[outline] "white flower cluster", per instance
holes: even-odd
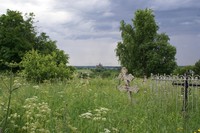
[[[112,133],[110,132],[116,133],[120,131],[116,128],[112,127],[112,130],[107,129],[109,128],[104,128],[104,131],[102,132],[99,133]]]
[[[4,109],[5,104],[6,103],[2,102],[0,104],[0,112],[3,108]],[[1,98],[0,101],[2,101]]]
[[[84,113],[80,115],[78,116],[82,118],[88,119],[92,118],[93,114],[91,112],[88,112]]]
[[[17,80],[14,80],[14,85],[13,83],[14,88],[18,88],[23,85]]]
[[[34,89],[37,89],[41,88],[37,85],[33,86]]]
[[[31,133],[36,133],[34,132],[41,133],[49,133],[50,131],[46,129],[45,130],[45,125],[49,123],[49,117],[51,110],[48,105],[48,104],[44,102],[40,103],[39,104],[39,100],[37,96],[33,96],[32,98],[27,98],[25,101],[25,105],[22,107],[26,110],[24,116],[25,121],[26,121],[24,126],[21,128],[24,130]]]
[[[20,118],[20,115],[16,113],[12,114],[11,113],[9,117],[8,118],[8,119],[10,122],[14,127],[14,128],[18,128],[19,126],[17,123],[17,122]]]
[[[89,111],[78,116],[85,119],[90,119],[96,121],[106,121],[106,117],[105,116],[109,110],[108,108],[100,107],[101,108],[95,109],[94,108],[93,113],[90,111]]]

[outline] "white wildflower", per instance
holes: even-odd
[[[33,87],[33,88],[38,89],[40,88],[38,87],[40,86],[36,85],[34,86]]]
[[[93,119],[94,121],[98,121],[101,120],[101,117],[94,117]]]
[[[109,129],[105,128],[104,129],[104,133],[110,133],[111,131]]]
[[[102,118],[102,121],[106,121],[106,118]]]
[[[118,132],[120,131],[116,128],[112,127],[112,129],[114,132]]]
[[[80,115],[79,116],[79,117],[84,118],[90,119],[91,118],[93,114],[91,112],[88,112],[84,113]]]

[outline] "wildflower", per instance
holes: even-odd
[[[22,130],[26,130],[27,128],[28,127],[24,126],[23,125]]]
[[[89,112],[79,115],[79,117],[84,118],[90,119],[91,118],[93,114]]]
[[[102,121],[106,121],[106,118],[102,118]]]
[[[15,128],[19,127],[17,126],[19,125],[14,125]]]
[[[36,86],[32,86],[34,87],[32,88],[39,89],[39,86],[37,85]]]
[[[94,117],[93,120],[96,121],[101,120],[101,117]]]
[[[107,108],[102,107],[100,108],[92,110],[96,113],[92,114],[91,112],[93,111],[90,110],[86,113],[79,115],[79,117],[84,118],[91,119],[95,121],[106,121],[106,117],[102,117],[106,115],[104,114],[108,113],[106,112],[110,110]]]
[[[13,116],[13,118],[17,118],[17,113],[14,113]]]
[[[20,83],[19,82],[19,81],[15,79],[14,82],[13,86],[15,87],[13,88],[18,88],[23,85]]]
[[[116,128],[112,127],[112,129],[114,132],[118,132],[120,131]]]
[[[198,132],[200,132],[200,129],[198,129]]]
[[[73,125],[68,124],[67,126],[74,132],[78,131],[77,130],[77,128],[72,126]]]
[[[177,131],[182,131],[183,129],[184,128],[181,127],[177,128]]]
[[[51,109],[49,108],[47,103],[45,102],[39,103],[39,101],[38,97],[34,96],[31,98],[27,98],[25,101],[25,105],[23,106],[25,110],[25,114],[24,116],[27,121],[26,122],[24,126],[25,127],[22,127],[23,130],[27,130],[27,132],[37,132],[45,126],[40,124],[44,121],[46,121],[46,123],[49,123],[48,119]],[[44,129],[44,133],[50,132],[49,131]],[[14,115],[17,116],[17,115],[18,114]]]
[[[14,124],[16,122],[13,120],[11,120],[11,123]]]
[[[3,102],[1,103],[0,104],[2,106],[4,106],[6,104]]]
[[[110,133],[111,131],[109,129],[105,128],[104,129],[104,133]]]

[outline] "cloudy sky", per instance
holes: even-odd
[[[123,20],[127,23],[131,23],[131,19],[134,18],[134,12],[138,9],[152,8],[154,11],[156,21],[160,28],[158,32],[165,32],[170,38],[170,43],[177,48],[177,53],[176,57],[178,65],[192,65],[200,59],[200,0],[166,0],[168,1],[160,0],[6,0],[0,3],[0,14],[5,14],[7,9],[21,11],[23,14],[32,12],[36,15],[34,20],[39,21],[36,23],[39,32],[46,32],[52,40],[56,40],[58,47],[70,55],[70,65],[96,65],[101,62],[104,66],[109,65],[120,65],[115,55],[115,49],[117,44],[121,39],[119,28],[120,21]]]

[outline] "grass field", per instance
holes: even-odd
[[[182,103],[182,98],[180,94],[180,88],[167,85],[164,87],[157,85],[155,86],[150,79],[144,84],[141,79],[134,79],[131,85],[137,85],[140,89],[138,93],[132,95],[132,102],[128,97],[126,92],[121,92],[115,88],[118,84],[118,80],[114,77],[106,78],[101,78],[99,77],[87,79],[75,78],[69,81],[56,81],[53,83],[46,81],[45,83],[37,84],[25,81],[24,79],[15,77],[13,86],[20,85],[19,89],[12,92],[11,104],[8,122],[4,125],[7,107],[7,103],[9,98],[9,94],[5,84],[9,85],[10,81],[9,77],[3,77],[0,83],[0,127],[6,126],[5,132],[10,133],[78,133],[157,133],[192,133],[200,131],[200,103],[199,90],[192,91],[194,99],[189,102],[188,111],[184,112],[181,111]]]

